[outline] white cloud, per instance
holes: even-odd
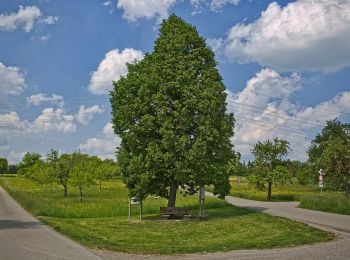
[[[40,20],[40,22],[45,24],[52,25],[57,23],[58,21],[58,17],[56,16],[57,17],[52,16],[48,16]]]
[[[28,97],[27,98],[27,103],[30,105],[35,105],[37,106],[45,103],[49,103],[58,105],[59,107],[63,107],[65,103],[64,104],[64,100],[63,96],[53,94],[50,96],[46,94],[40,93],[32,95]]]
[[[291,158],[301,160],[306,160],[306,152],[315,131],[319,132],[325,124],[326,121],[342,115],[342,111],[350,111],[350,92],[339,93],[336,97],[314,106],[306,107],[302,107],[293,103],[289,100],[290,96],[301,88],[301,78],[299,74],[294,73],[284,77],[270,69],[263,69],[247,82],[246,87],[240,92],[235,94],[227,90],[227,103],[228,111],[234,112],[236,118],[235,135],[232,139],[237,151],[241,153],[245,159],[251,158],[250,151],[256,142],[277,137],[290,141],[292,150]]]
[[[316,1],[306,0],[300,0],[288,4],[288,5],[282,8],[277,2],[272,2],[256,21],[249,24],[237,24],[231,28],[225,41],[225,53],[229,59],[242,63],[257,62],[261,65],[275,68],[279,70],[290,71],[301,71],[305,70],[320,71],[331,71],[350,65],[350,6],[349,1],[339,0],[320,0]]]
[[[31,125],[30,128],[31,132],[39,133],[44,132],[53,131],[57,131],[65,133],[71,133],[76,131],[77,127],[74,121],[74,116],[72,115],[66,114],[63,109],[45,108],[42,112],[34,121]]]
[[[25,80],[24,74],[22,73],[18,67],[10,67],[12,66],[7,67],[7,66],[0,62],[0,86],[2,97],[10,95],[19,95],[24,89],[26,85]]]
[[[176,2],[176,0],[118,0],[117,7],[124,11],[123,16],[126,19],[131,22],[135,22],[136,20],[144,18],[149,19],[156,17],[160,19],[166,18],[168,15],[168,11]]]
[[[36,6],[19,6],[19,11],[8,14],[6,13],[0,14],[0,30],[8,31],[12,31],[20,28],[24,30],[25,32],[29,32],[33,29],[34,25],[38,22],[50,25],[56,23],[59,17],[48,16],[44,17],[40,9]]]
[[[26,131],[28,128],[28,122],[26,121],[22,121],[16,112],[13,111],[5,114],[0,114],[0,136],[8,136],[8,135],[20,133]]]
[[[210,4],[210,10],[213,11],[217,12],[222,10],[223,7],[227,4],[238,5],[240,1],[241,0],[212,0]]]
[[[141,51],[130,48],[126,48],[120,53],[118,49],[112,50],[105,54],[105,58],[100,62],[97,71],[93,71],[88,88],[91,93],[96,94],[107,94],[113,87],[111,82],[119,80],[120,76],[126,75],[127,71],[127,67],[126,64],[134,62],[135,60],[139,60],[143,58],[143,54]]]
[[[99,114],[104,112],[104,109],[97,105],[93,105],[95,106],[85,108],[85,107],[83,104],[81,107],[80,105],[79,111],[75,116],[76,120],[80,123],[83,124],[87,124],[94,118],[95,114]]]
[[[121,141],[120,137],[114,134],[113,130],[112,125],[111,123],[107,123],[103,128],[101,137],[97,138],[93,138],[87,139],[85,143],[79,145],[78,148],[79,149],[90,154],[94,154],[104,159],[108,158],[111,159],[115,159],[115,154],[116,148],[120,145]]]

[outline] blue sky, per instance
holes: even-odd
[[[291,159],[306,160],[306,151],[311,141],[327,120],[337,117],[344,122],[350,122],[350,1],[342,0],[255,1],[235,0],[74,0],[43,0],[31,1],[1,0],[0,7],[0,154],[13,163],[19,162],[26,151],[38,152],[45,155],[52,147],[66,153],[77,149],[106,158],[115,158],[115,148],[121,140],[112,133],[108,92],[112,87],[111,82],[126,74],[125,62],[142,59],[145,52],[151,52],[157,35],[160,21],[173,12],[195,26],[215,52],[228,94],[228,110],[236,114],[235,136],[231,140],[244,160],[251,159],[250,150],[257,141],[275,137],[287,139],[292,146]]]

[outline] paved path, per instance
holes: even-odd
[[[285,217],[291,219],[297,220],[309,224],[316,225],[319,227],[329,228],[333,230],[336,230],[350,233],[350,215],[343,215],[312,210],[297,208],[300,202],[265,202],[243,199],[230,196],[226,196],[226,201],[231,204],[237,206],[260,211],[273,215]]]
[[[80,245],[65,237],[64,237],[34,218],[20,206],[0,187],[0,259],[12,260],[29,260],[33,259],[37,260],[46,259],[67,259],[71,260],[76,259],[97,260],[102,258],[94,254]]]

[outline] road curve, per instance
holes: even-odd
[[[96,255],[75,242],[59,234],[33,217],[26,211],[0,187],[0,259],[12,260],[21,260],[60,259],[67,259],[71,260],[75,259],[94,260],[101,260],[102,258]]]

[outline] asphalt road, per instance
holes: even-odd
[[[50,228],[40,222],[29,214],[0,187],[0,259],[7,260],[24,260],[58,259],[67,259],[71,260],[76,259],[97,260],[102,258],[69,239],[59,234]]]

